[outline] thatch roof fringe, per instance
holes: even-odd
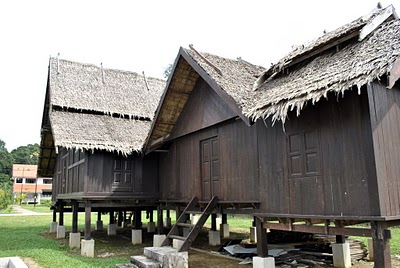
[[[259,90],[256,90],[251,101],[245,103],[243,109],[245,114],[255,120],[261,117],[266,118],[272,116],[273,122],[280,120],[284,122],[289,111],[297,110],[298,115],[301,109],[310,101],[314,103],[327,96],[329,92],[343,93],[353,87],[357,87],[359,92],[362,86],[388,73],[391,69],[396,59],[400,57],[400,20],[392,20],[383,24],[362,42],[357,42],[349,45],[339,52],[334,52],[320,56],[316,58],[301,68],[290,73],[263,83]]]

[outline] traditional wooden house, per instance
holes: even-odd
[[[258,254],[263,257],[267,254],[265,228],[336,235],[339,243],[343,243],[345,235],[373,236],[376,267],[390,267],[389,226],[400,225],[400,95],[398,79],[400,75],[400,22],[392,6],[383,9],[378,7],[369,14],[326,34],[307,44],[297,47],[284,58],[267,70],[239,59],[231,60],[190,49],[180,49],[151,129],[146,148],[148,153],[159,148],[159,177],[162,203],[167,207],[189,204],[194,195],[205,202],[217,195],[216,205],[221,213],[236,213],[238,208],[246,207],[257,218]],[[359,223],[370,223],[370,228],[359,228],[352,226]],[[166,245],[171,238],[182,239],[175,230],[166,241]]]
[[[108,212],[134,210],[139,207],[138,212],[148,206],[154,207],[159,194],[157,160],[152,154],[143,159],[141,152],[150,128],[158,102],[165,86],[165,80],[147,77],[131,72],[109,69],[55,58],[51,58],[49,64],[48,78],[42,125],[39,167],[39,175],[45,177],[53,177],[53,198],[54,212],[60,211],[59,225],[63,225],[63,216],[64,206],[71,205],[74,215],[72,232],[77,233],[77,210],[85,206],[88,226],[90,228],[90,211]],[[110,213],[110,223],[114,224],[113,213]],[[90,239],[90,229],[89,229],[85,238]]]

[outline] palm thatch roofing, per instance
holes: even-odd
[[[265,70],[263,67],[257,66],[240,59],[235,60],[222,57],[207,53],[200,53],[193,49],[180,48],[179,52],[169,79],[167,83],[167,88],[159,104],[154,122],[147,143],[148,147],[155,146],[167,140],[177,121],[191,93],[199,79],[205,80],[211,87],[229,106],[236,114],[244,120],[249,122],[248,118],[243,115],[240,105],[253,93],[253,85],[259,76]]]
[[[54,169],[57,148],[61,147],[69,149],[93,150],[104,150],[126,155],[141,151],[150,129],[152,119],[165,86],[165,80],[143,76],[136,73],[99,67],[91,64],[86,64],[54,58],[50,58],[46,97],[42,125],[42,137],[39,170],[40,176],[52,176]]]
[[[309,102],[314,103],[319,101],[322,97],[326,98],[329,92],[341,93],[354,87],[358,87],[359,91],[362,86],[384,75],[389,74],[395,62],[400,57],[400,22],[395,14],[393,6],[383,9],[376,9],[367,16],[362,17],[327,34],[306,45],[297,48],[274,65],[260,77],[251,101],[243,103],[243,112],[254,120],[271,117],[273,122],[280,120],[284,123],[289,111],[296,110],[298,115],[303,107]],[[372,28],[370,34],[360,41],[356,39],[379,19],[381,20],[376,29]],[[314,54],[312,50],[321,46],[325,46],[328,50],[321,50]],[[299,67],[295,67],[296,59],[303,58],[303,62],[297,61]],[[329,50],[327,46],[332,43],[336,46]],[[343,40],[343,36],[350,37]],[[343,44],[342,49],[337,46]],[[341,38],[341,42],[335,42]],[[310,53],[313,57],[307,57]]]

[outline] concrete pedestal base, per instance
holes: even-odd
[[[156,228],[155,222],[148,222],[147,227],[147,232],[150,233],[154,233],[155,231],[155,226]]]
[[[115,224],[109,224],[107,229],[107,233],[109,236],[113,235],[117,235],[116,234],[117,225]]]
[[[191,218],[191,222],[194,226],[198,221],[199,219],[199,215],[197,214],[192,214]]]
[[[228,238],[230,236],[229,229],[229,224],[220,224],[220,233],[222,238]]]
[[[102,230],[103,228],[103,221],[96,221],[95,231],[96,230]]]
[[[94,258],[94,251],[95,241],[93,239],[89,240],[82,239],[81,242],[81,255],[84,256],[92,258]]]
[[[337,243],[333,244],[332,243],[333,261],[334,267],[345,268],[350,268],[351,266],[351,261],[350,248],[349,243],[338,244]]]
[[[255,243],[257,242],[256,233],[256,227],[250,227],[250,242]]]
[[[216,218],[216,230],[219,231],[220,231],[220,226],[222,223],[222,218]]]
[[[50,228],[49,233],[56,233],[57,231],[58,223],[56,222],[51,222],[50,224]]]
[[[221,245],[220,232],[218,231],[209,231],[209,245],[214,246]]]
[[[153,247],[160,247],[164,240],[165,240],[166,236],[167,235],[154,235],[153,238]]]
[[[142,244],[142,230],[140,229],[136,230],[132,230],[132,244],[134,245],[138,244]]]
[[[65,238],[65,226],[57,226],[57,231],[56,238],[58,239]]]
[[[275,261],[273,257],[264,257],[266,258],[258,257],[253,257],[253,268],[275,268]]]
[[[72,248],[80,248],[81,244],[81,234],[79,233],[70,233],[69,236],[69,247]]]
[[[171,227],[171,218],[164,218],[163,223],[164,227],[169,227],[167,228]]]
[[[180,249],[184,242],[184,241],[176,239],[173,239],[173,243],[172,244],[173,248],[177,249],[178,250]]]
[[[374,255],[373,240],[374,239],[370,238],[368,240],[368,258],[370,261],[374,261]]]

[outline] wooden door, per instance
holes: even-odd
[[[219,179],[220,175],[219,150],[219,146],[218,137],[214,137],[209,139],[203,140],[200,142],[201,152],[201,171],[202,193],[202,200],[208,200],[212,198],[212,196],[219,194],[220,186],[220,181]]]

